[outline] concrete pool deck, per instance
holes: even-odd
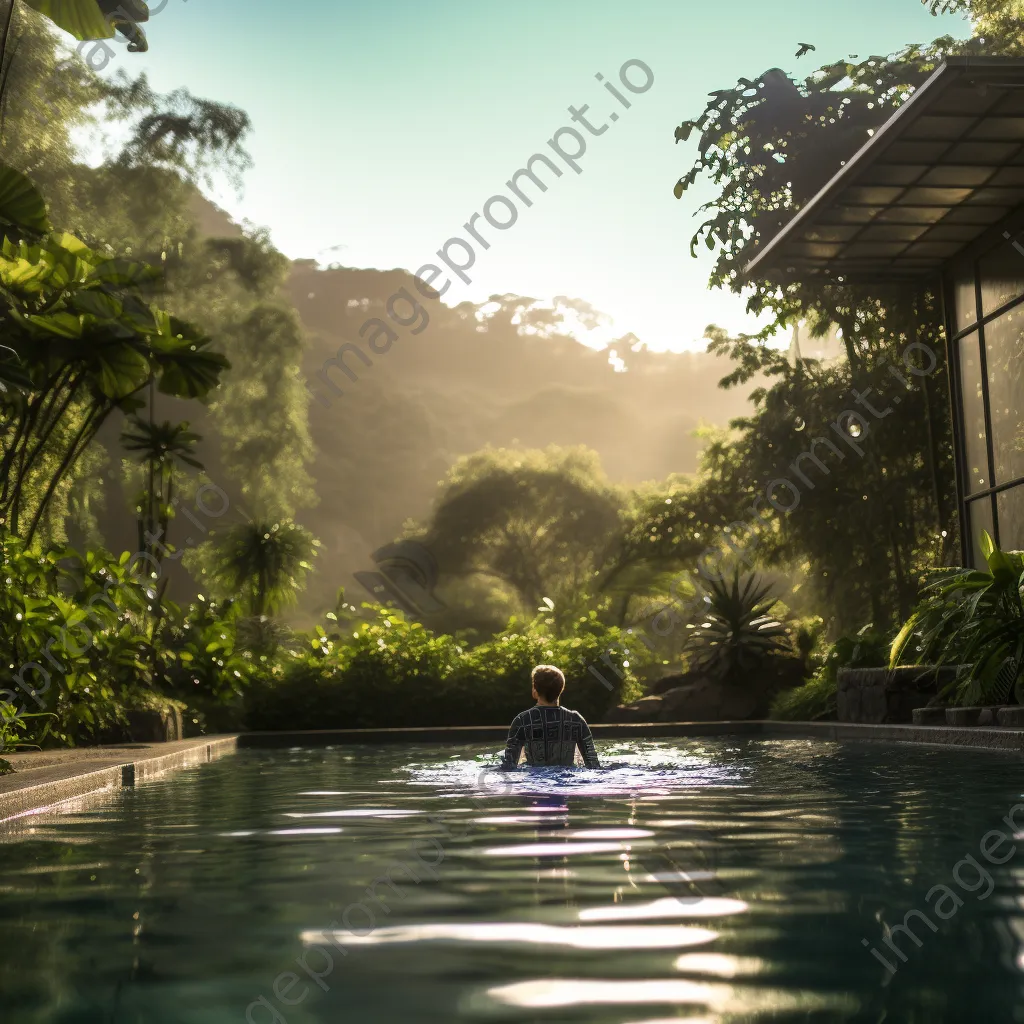
[[[323,747],[348,744],[433,743],[454,745],[484,743],[500,747],[508,734],[505,726],[456,727],[257,732],[189,739],[174,742],[3,754],[16,771],[0,777],[0,825],[6,820],[57,808],[61,803],[95,793],[126,788],[173,770],[211,761],[241,749]],[[754,720],[713,722],[593,724],[594,739],[645,739],[721,737],[899,743],[970,748],[986,751],[1024,754],[1024,728],[854,724],[833,722],[809,723]]]

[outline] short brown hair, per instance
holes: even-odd
[[[563,672],[557,667],[550,665],[538,665],[532,670],[531,679],[533,687],[541,698],[548,702],[555,702],[561,694],[565,686],[565,678]]]

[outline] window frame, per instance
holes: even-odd
[[[997,495],[1021,486],[1024,496],[1024,476],[998,481],[995,471],[988,365],[987,326],[1010,311],[1024,306],[1024,293],[985,313],[982,303],[980,262],[1007,240],[1005,225],[998,225],[959,259],[954,261],[945,270],[943,291],[954,432],[954,442],[962,564],[975,568],[974,539],[971,534],[969,505],[986,498],[990,501],[993,526],[993,539],[998,546],[1001,542]],[[964,393],[960,362],[961,355],[960,342],[976,334],[979,354],[985,433],[985,452],[990,486],[971,490],[968,461]],[[958,328],[960,312],[957,303],[957,289],[969,276],[973,280],[976,320]],[[1019,211],[1010,230],[1016,233],[1024,222],[1024,215]]]

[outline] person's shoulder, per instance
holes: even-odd
[[[584,716],[575,710],[563,707],[563,711],[567,714],[566,715],[583,723],[586,724]]]

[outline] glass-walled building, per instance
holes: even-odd
[[[978,538],[984,528],[1006,549],[1024,549],[1024,61],[1013,58],[952,58],[946,61],[759,253],[744,269],[748,277],[824,276],[855,280],[933,279],[943,294],[949,363],[964,564],[979,564]]]
[[[1024,233],[1018,239],[1011,234],[977,256],[958,261],[948,274],[954,317],[948,327],[954,392],[959,398],[958,420],[961,445],[961,503],[964,531],[976,540],[982,529],[988,530],[1003,548],[1024,550],[1024,336]]]

